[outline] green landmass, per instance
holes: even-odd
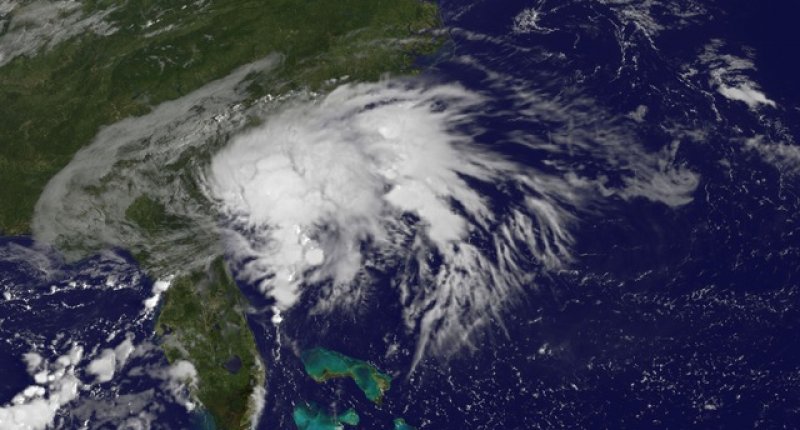
[[[443,41],[429,30],[439,27],[438,11],[434,3],[417,0],[159,0],[89,0],[82,3],[85,15],[112,9],[106,19],[117,31],[110,35],[86,33],[43,50],[34,56],[20,56],[0,68],[0,200],[0,234],[28,234],[34,207],[46,183],[73,158],[74,154],[92,140],[102,126],[146,113],[162,102],[179,98],[213,80],[224,77],[237,68],[275,53],[282,55],[278,69],[248,77],[251,101],[267,94],[279,95],[300,88],[323,91],[331,87],[330,79],[347,77],[349,81],[374,81],[387,73],[414,74],[413,62],[419,55],[433,52]],[[184,359],[193,363],[200,377],[195,393],[220,429],[246,428],[250,394],[264,379],[253,336],[244,317],[245,300],[219,259],[207,269],[177,277],[165,296],[156,327],[169,361]],[[126,210],[125,219],[151,237],[182,227],[186,220],[172,216],[162,203],[142,194]],[[362,370],[352,375],[372,400],[379,402],[391,379],[384,375],[371,383],[372,371]],[[235,356],[242,360],[239,372],[231,373],[222,366]],[[133,250],[145,270],[150,270],[148,255]],[[357,422],[357,413],[354,417],[345,415],[343,423]]]
[[[360,417],[354,409],[349,409],[339,416],[339,419],[342,423],[354,426],[358,425],[360,421]]]
[[[293,413],[293,419],[298,430],[340,430],[344,429],[344,424],[355,426],[360,422],[360,417],[354,409],[349,409],[339,416],[327,414],[322,408],[312,403],[308,404],[302,404],[295,407]]]
[[[182,96],[215,79],[221,78],[240,66],[277,52],[284,60],[275,72],[254,77],[249,89],[254,98],[268,93],[279,94],[295,88],[321,89],[329,79],[349,76],[352,81],[376,80],[384,73],[413,73],[413,59],[422,53],[431,52],[440,41],[425,31],[439,26],[436,5],[416,0],[212,0],[201,2],[191,0],[92,0],[84,3],[84,14],[113,9],[106,19],[118,30],[109,36],[88,32],[41,51],[33,57],[20,56],[0,68],[0,184],[0,234],[27,234],[35,203],[48,180],[64,167],[78,150],[90,142],[101,126],[149,112],[154,105]]]
[[[394,430],[416,430],[416,428],[406,423],[406,421],[402,418],[396,418],[393,423],[394,423]]]
[[[302,353],[301,357],[306,373],[317,382],[324,382],[331,379],[344,378],[352,378],[368,399],[376,403],[381,403],[384,393],[391,387],[391,376],[380,372],[377,368],[366,362],[349,357],[340,353],[322,348],[313,348]]]
[[[251,413],[250,396],[255,388],[263,385],[264,374],[253,335],[248,326],[243,311],[246,301],[226,270],[221,258],[212,263],[207,272],[194,274],[175,279],[165,294],[165,299],[156,324],[156,332],[161,337],[164,350],[169,361],[186,360],[192,362],[197,370],[199,380],[194,393],[213,418],[217,428],[223,430],[248,428]],[[240,364],[234,373],[225,366],[233,360]]]
[[[140,229],[149,234],[154,234],[162,230],[172,229],[181,227],[184,223],[181,219],[173,215],[168,214],[165,206],[161,203],[147,196],[143,195],[134,200],[125,212],[126,219],[137,225]]]

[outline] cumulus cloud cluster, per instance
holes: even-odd
[[[256,277],[270,271],[274,276],[261,281],[263,288],[271,292],[282,306],[290,306],[296,299],[306,269],[315,268],[315,279],[330,278],[339,283],[351,282],[363,263],[359,243],[368,239],[381,243],[389,240],[391,221],[404,212],[415,213],[425,225],[427,237],[439,250],[461,240],[467,232],[468,214],[484,221],[491,217],[485,202],[459,175],[488,180],[508,165],[500,159],[455,149],[458,137],[448,133],[444,126],[456,119],[453,108],[480,102],[477,97],[456,87],[441,87],[431,90],[359,86],[342,88],[334,92],[321,103],[291,108],[269,119],[265,126],[238,138],[215,157],[210,168],[210,191],[232,217],[256,229],[264,229],[266,241],[252,245],[251,252],[264,258],[250,263]],[[452,109],[434,112],[430,105],[437,99],[447,101]],[[457,213],[448,199],[456,199],[461,203],[466,214]]]
[[[555,174],[520,164],[473,140],[476,129],[471,125],[486,98],[457,85],[420,85],[401,81],[342,86],[318,101],[294,104],[269,117],[264,125],[236,138],[213,158],[207,174],[207,192],[229,220],[227,235],[232,253],[240,260],[243,275],[277,300],[278,308],[287,309],[299,300],[305,286],[324,282],[332,285],[328,302],[318,304],[318,308],[353,301],[358,284],[363,283],[363,268],[370,255],[400,255],[415,261],[398,282],[409,327],[419,329],[418,360],[426,350],[447,351],[454,345],[468,344],[475,330],[491,319],[499,320],[502,307],[532,282],[531,272],[558,268],[570,260],[571,228],[583,203],[599,193],[623,198],[646,197],[675,206],[689,202],[698,178],[690,171],[654,161],[642,152],[626,147],[627,158],[607,148],[600,154],[618,164],[639,166],[637,175],[626,179],[623,188],[612,188],[600,180],[589,180],[569,172]],[[492,198],[502,194],[503,207],[495,207]],[[525,144],[533,147],[541,143],[531,141]]]
[[[130,337],[129,337],[113,349],[107,348],[101,352],[100,356],[91,361],[86,368],[86,372],[95,376],[95,382],[100,383],[108,382],[112,380],[116,371],[122,368],[125,364],[128,358],[134,350],[134,346]]]
[[[22,356],[35,383],[27,387],[14,397],[9,404],[0,407],[0,430],[41,430],[61,425],[58,420],[59,415],[69,416],[84,424],[86,428],[107,428],[112,425],[119,428],[147,428],[162,407],[156,400],[181,402],[189,411],[197,405],[188,397],[187,386],[195,386],[197,382],[197,372],[193,364],[184,360],[178,360],[168,367],[159,362],[143,365],[141,360],[123,372],[129,360],[146,356],[156,351],[154,346],[148,344],[134,345],[132,335],[128,334],[116,347],[99,350],[87,363],[84,347],[74,342],[67,352],[52,359],[47,359],[34,350]],[[105,398],[98,389],[98,384],[108,383],[121,374],[127,379],[146,376],[160,382],[164,395],[151,388],[143,391],[120,394],[118,389],[113,390],[114,395]]]
[[[706,46],[700,60],[710,69],[709,73],[710,77],[709,84],[716,88],[717,92],[728,99],[745,103],[749,108],[754,110],[762,106],[777,107],[777,104],[761,91],[760,86],[748,76],[756,68],[752,59],[730,54],[722,54],[724,44],[718,40],[714,40]]]
[[[64,405],[76,399],[81,385],[80,381],[75,374],[75,368],[82,359],[83,355],[83,348],[75,344],[70,351],[50,363],[34,352],[25,354],[24,358],[28,366],[28,372],[34,376],[36,384],[28,387],[13,398],[10,405],[0,407],[0,428],[7,430],[30,430],[43,429],[52,423],[59,409]]]

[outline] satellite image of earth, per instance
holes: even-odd
[[[800,427],[800,31],[800,3],[785,0],[0,0],[0,430],[89,429],[307,430],[788,429]]]

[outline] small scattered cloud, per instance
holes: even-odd
[[[724,47],[723,41],[715,40],[707,45],[700,59],[709,69],[709,84],[720,94],[728,99],[745,103],[752,111],[762,106],[777,107],[776,102],[768,98],[756,82],[751,79],[750,74],[757,69],[752,59],[731,54],[725,54],[721,53]]]
[[[539,8],[533,7],[535,8],[528,8],[523,10],[514,17],[512,28],[512,32],[516,34],[536,33],[545,34],[554,30],[541,26],[542,13]]]
[[[783,173],[794,174],[800,174],[800,146],[794,144],[775,142],[769,142],[762,136],[757,136],[746,140],[745,147],[756,152],[768,163],[774,166]]]

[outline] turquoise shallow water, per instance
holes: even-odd
[[[333,416],[326,413],[323,409],[316,405],[311,404],[302,404],[295,407],[293,414],[294,423],[299,430],[339,430],[344,429],[344,424],[354,426],[359,423],[360,418],[356,411],[352,409],[347,410],[339,416]]]
[[[406,423],[404,419],[402,418],[398,418],[394,420],[394,430],[416,430],[416,428]]]
[[[391,387],[391,377],[366,362],[349,357],[339,353],[322,348],[313,348],[302,353],[301,357],[307,374],[318,382],[323,382],[329,379],[351,377],[370,401],[381,403],[384,393]]]
[[[194,430],[216,430],[217,428],[213,418],[209,412],[203,409],[199,411],[193,415],[192,428]]]

